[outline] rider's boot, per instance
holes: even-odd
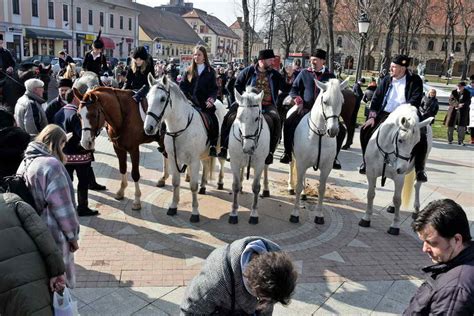
[[[265,160],[265,164],[268,165],[272,164],[273,162],[273,154],[271,151],[266,158]]]
[[[423,183],[428,181],[426,172],[424,170],[420,170],[416,172],[416,181],[419,182],[423,182]]]
[[[210,146],[209,155],[211,157],[217,157],[217,153],[216,148],[215,146]]]
[[[288,164],[292,161],[291,155],[285,152],[281,158],[279,163]]]
[[[338,170],[340,170],[342,167],[338,159],[336,157],[333,163],[333,169]]]
[[[227,148],[223,147],[222,146],[218,155],[219,158],[227,159]]]
[[[362,174],[366,174],[366,167],[364,162],[360,165],[359,169],[359,173]]]

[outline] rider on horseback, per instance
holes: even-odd
[[[280,160],[281,163],[287,164],[291,162],[292,157],[294,133],[300,121],[311,109],[320,91],[315,84],[314,80],[317,79],[318,81],[325,82],[332,78],[335,78],[334,74],[325,67],[326,51],[321,49],[317,49],[314,55],[310,57],[311,67],[302,70],[294,81],[292,88],[289,95],[294,99],[298,109],[287,118],[284,125],[284,144],[285,150],[284,154]]]
[[[100,74],[108,70],[108,68],[105,55],[102,52],[104,45],[103,41],[100,39],[101,31],[99,31],[98,37],[94,41],[92,46],[92,50],[85,54],[82,70],[85,71],[91,71],[97,74],[100,79]]]
[[[209,156],[213,157],[217,157],[216,147],[219,134],[219,125],[218,120],[215,114],[216,109],[214,103],[217,97],[217,91],[216,74],[214,69],[210,65],[205,46],[197,45],[194,50],[192,64],[190,65],[179,86],[185,95],[196,107],[200,111],[206,113],[212,122],[211,122],[208,134],[210,146]]]
[[[133,97],[133,98],[138,104],[144,98],[149,91],[148,74],[150,73],[154,74],[154,66],[149,61],[149,55],[146,50],[143,46],[138,46],[135,50],[132,56],[131,66],[128,71],[126,77],[126,81],[124,89],[128,89],[137,90]]]
[[[273,163],[273,155],[281,135],[281,124],[276,105],[279,91],[283,89],[284,82],[282,76],[277,70],[273,69],[273,63],[275,56],[272,48],[259,51],[258,62],[247,67],[240,72],[235,84],[235,89],[242,95],[248,85],[253,86],[259,91],[264,91],[264,96],[262,102],[262,111],[267,122],[270,128],[270,152],[265,161],[267,165]],[[226,159],[230,129],[235,118],[239,104],[235,103],[230,107],[224,119],[221,130],[221,151],[218,156]]]
[[[58,54],[58,59],[60,70],[58,74],[60,76],[61,76],[66,72],[66,68],[69,63],[74,63],[74,61],[72,57],[66,54],[67,53],[63,50],[60,50]]]
[[[384,77],[375,92],[371,102],[369,117],[365,124],[362,127],[360,135],[363,157],[364,161],[359,170],[360,174],[365,174],[365,161],[364,157],[367,145],[373,133],[381,123],[385,121],[390,113],[402,104],[408,103],[419,109],[423,95],[423,81],[419,76],[410,72],[407,68],[410,62],[410,58],[405,55],[398,55],[393,58],[390,67],[390,74]],[[422,182],[427,182],[427,177],[424,168],[425,157],[427,150],[427,142],[426,131],[422,131],[420,141],[413,149],[412,154],[415,158],[415,166],[417,181]]]

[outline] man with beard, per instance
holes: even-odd
[[[72,80],[65,78],[59,80],[58,87],[58,97],[49,102],[45,110],[46,116],[49,124],[55,123],[54,122],[54,117],[57,112],[65,105],[66,105],[65,98],[66,93],[71,89],[73,84]]]
[[[279,115],[277,109],[277,101],[279,92],[283,89],[284,82],[281,75],[273,66],[275,56],[272,49],[260,50],[257,63],[251,65],[240,71],[235,83],[235,89],[242,95],[248,85],[256,88],[259,92],[264,91],[264,96],[262,102],[262,112],[270,129],[270,152],[265,161],[267,165],[273,163],[273,155],[281,135],[281,124]],[[236,116],[239,104],[235,103],[230,107],[224,119],[221,129],[221,151],[218,157],[226,158],[229,139],[229,135],[232,124]]]

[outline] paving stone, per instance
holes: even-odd
[[[385,295],[385,297],[396,301],[406,306],[409,302],[411,298],[414,294],[423,281],[421,280],[399,280],[394,282],[390,288]]]
[[[330,260],[338,262],[345,263],[344,259],[343,259],[337,251],[334,251],[325,255],[319,257],[328,260]]]
[[[133,294],[134,294],[138,296],[144,300],[150,303],[163,296],[175,290],[177,287],[173,286],[175,287],[135,287],[125,288],[127,289]]]
[[[126,226],[126,227],[122,229],[115,234],[119,235],[136,235],[138,234],[134,228],[130,226]]]
[[[369,246],[365,243],[357,239],[353,239],[348,245],[350,247],[366,248],[370,248],[370,246]]]
[[[89,304],[100,315],[108,314],[123,315],[130,315],[135,312],[139,310],[148,304],[148,302],[140,298],[139,296],[132,293],[126,288],[120,288],[115,291],[111,293],[106,295],[99,299]]]
[[[135,316],[166,316],[171,315],[167,313],[152,305],[148,305],[133,314]]]
[[[86,305],[83,307],[78,309],[79,314],[82,316],[94,316],[99,315],[97,311],[93,308],[90,306]]]
[[[180,311],[179,307],[181,303],[185,293],[185,287],[179,287],[162,297],[154,301],[152,305],[165,312],[171,315],[178,315]]]
[[[373,314],[371,315],[381,315],[379,316],[393,314],[399,315],[402,314],[405,309],[408,306],[406,305],[394,300],[387,297],[384,297],[379,303],[376,307]]]
[[[117,288],[77,288],[72,290],[72,293],[74,297],[76,297],[82,301],[87,304],[89,304],[117,290]]]

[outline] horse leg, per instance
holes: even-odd
[[[131,171],[132,178],[135,184],[135,191],[134,200],[132,206],[132,210],[140,210],[141,208],[141,203],[140,199],[141,197],[141,193],[139,185],[140,176],[139,169],[139,149],[138,147],[133,149],[130,153],[131,160],[132,162],[132,173]]]
[[[294,207],[290,217],[290,222],[294,223],[298,223],[299,221],[300,198],[303,188],[303,183],[305,176],[306,169],[301,166],[296,166],[296,171],[297,175],[296,182],[295,198]]]
[[[199,172],[200,168],[199,167],[199,160],[198,160],[190,165],[194,168],[191,168],[190,179],[190,187],[192,194],[192,214],[190,218],[190,222],[195,223],[199,222],[200,220],[199,211],[198,207],[199,207],[198,201],[197,194],[199,183],[198,184]],[[203,170],[204,174],[206,170]]]
[[[288,191],[289,195],[294,195],[295,193],[294,189],[295,185],[295,172],[294,167],[295,169],[295,163],[293,159],[290,163],[289,168],[288,187]]]
[[[306,201],[307,199],[307,190],[306,179],[305,175],[302,182],[303,184],[303,190],[301,196],[301,201]]]
[[[269,185],[268,176],[268,165],[265,164],[264,166],[263,173],[263,191],[261,196],[262,198],[269,197],[270,197]]]
[[[168,215],[173,216],[177,214],[177,207],[179,202],[180,196],[180,181],[181,179],[180,174],[175,165],[176,164],[171,163],[169,166],[172,178],[173,197],[168,209],[167,214]]]
[[[249,220],[249,224],[258,224],[259,219],[258,214],[258,199],[261,186],[260,181],[262,173],[263,170],[266,169],[267,165],[264,165],[263,169],[260,167],[257,171],[256,169],[255,172],[252,187],[253,197],[253,201],[252,208]]]
[[[220,167],[218,179],[218,184],[217,189],[219,190],[223,190],[224,188],[224,184],[223,180],[224,176],[224,165],[226,160],[222,158],[219,158]]]
[[[238,222],[238,210],[239,206],[238,197],[240,192],[241,186],[240,170],[236,169],[237,170],[233,170],[233,181],[232,186],[233,196],[233,200],[232,209],[229,216],[229,221],[228,219],[229,224],[237,224]]]
[[[420,191],[422,183],[423,182],[420,182],[416,181],[415,186],[415,196],[414,207],[414,211],[412,214],[412,218],[415,219],[417,215],[420,210]]]
[[[240,193],[243,193],[243,186],[244,174],[245,168],[241,168],[240,171],[240,183],[239,181],[240,187]]]
[[[332,168],[330,165],[329,168],[324,168],[320,169],[320,180],[318,192],[318,202],[316,210],[316,215],[314,221],[317,224],[324,224],[324,218],[323,209],[324,211],[323,205],[326,187],[326,183],[329,175]]]
[[[366,212],[362,218],[359,222],[359,226],[364,227],[370,227],[371,217],[373,213],[373,202],[375,197],[376,177],[368,176],[367,175],[368,183],[367,203],[367,207]]]
[[[400,216],[401,196],[404,180],[404,176],[398,176],[394,181],[394,190],[393,203],[395,208],[394,217],[393,221],[388,231],[389,234],[394,235],[399,235]]]
[[[169,165],[168,159],[163,156],[163,174],[159,181],[158,180],[157,187],[164,187],[169,176],[168,163]]]
[[[203,171],[202,169],[201,182],[199,192],[199,194],[205,195],[206,193],[206,187],[208,180],[209,171],[211,163],[211,159],[207,159],[202,161]]]
[[[114,150],[118,158],[119,162],[119,169],[121,176],[121,183],[120,188],[117,192],[114,199],[121,200],[124,198],[124,191],[128,184],[127,175],[127,152],[114,146]]]

